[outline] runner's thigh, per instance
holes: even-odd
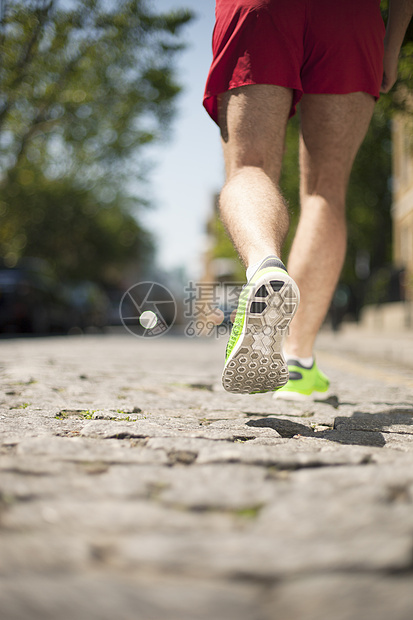
[[[250,85],[230,90],[218,97],[218,117],[227,169],[230,174],[240,167],[245,165],[260,166],[274,179],[278,179],[283,155],[286,126],[291,106],[292,96],[292,90],[283,87],[268,85]]]
[[[320,187],[331,188],[331,192],[340,191],[341,198],[345,192],[354,159],[367,131],[373,113],[375,100],[372,96],[362,92],[356,92],[343,95],[320,94],[316,95],[303,95],[301,103],[301,125],[300,158],[302,190],[307,193],[315,193]]]

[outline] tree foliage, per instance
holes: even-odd
[[[124,213],[123,226],[136,236],[131,243],[119,246],[118,257],[130,258],[131,251],[143,238],[147,247],[149,239],[130,215],[144,200],[131,201],[128,190],[129,178],[143,178],[145,174],[144,145],[165,136],[173,114],[175,99],[180,90],[174,71],[176,56],[182,48],[181,31],[192,16],[187,10],[158,15],[145,0],[6,0],[0,31],[0,181],[3,196],[1,208],[7,231],[0,234],[0,251],[22,254],[47,252],[46,234],[41,244],[36,235],[38,229],[28,211],[35,208],[46,232],[51,214],[54,219],[54,234],[56,241],[65,231],[71,235],[75,229],[67,226],[67,205],[70,199],[72,212],[76,214],[76,228],[83,227],[83,241],[92,253],[100,247],[98,235],[92,234],[92,222],[115,221]],[[15,237],[25,238],[25,245],[19,248]],[[112,229],[113,243],[118,232],[115,223]],[[96,214],[92,217],[89,205],[93,203]],[[54,201],[54,212],[48,207]]]
[[[107,283],[120,281],[123,264],[133,261],[137,265],[144,267],[153,254],[153,245],[151,237],[138,223],[132,212],[133,200],[126,197],[120,190],[108,206],[98,202],[94,192],[78,188],[71,177],[58,178],[51,182],[39,173],[34,183],[35,171],[26,167],[16,170],[16,177],[5,185],[0,203],[0,216],[3,222],[0,232],[0,244],[7,259],[24,256],[34,256],[46,259],[57,275],[73,280],[85,279]]]
[[[398,80],[390,93],[382,97],[380,102],[386,112],[393,114],[397,112],[402,112],[413,113],[413,108],[411,100],[411,93],[413,89],[413,20],[411,20],[406,32],[400,54],[398,70]],[[381,9],[384,20],[387,21],[389,0],[382,0],[381,5]]]

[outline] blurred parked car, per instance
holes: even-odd
[[[87,281],[83,281],[70,285],[64,285],[65,294],[72,309],[73,317],[75,318],[76,327],[83,329],[93,327],[101,329],[109,323],[109,309],[110,311],[109,299],[103,289],[96,283]]]
[[[55,278],[47,262],[40,259],[21,259],[16,267],[10,267],[0,264],[0,333],[42,333],[59,332],[67,333],[71,328],[78,327],[82,329],[89,326],[102,327],[106,320],[105,315],[107,304],[104,293],[97,285],[87,282],[74,285],[62,284]]]

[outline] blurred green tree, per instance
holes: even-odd
[[[183,27],[192,17],[189,11],[181,10],[165,14],[156,13],[146,0],[3,0],[3,12],[0,27],[0,185],[2,192],[0,207],[3,225],[0,235],[0,252],[12,262],[23,255],[38,255],[51,259],[60,273],[75,276],[84,272],[86,256],[89,256],[88,272],[92,278],[103,279],[102,265],[111,260],[120,263],[134,256],[138,259],[151,248],[149,235],[143,231],[136,218],[145,200],[130,197],[130,179],[144,179],[147,165],[141,151],[146,144],[165,137],[174,111],[174,102],[180,90],[174,71],[176,56],[183,47],[181,33]],[[68,259],[70,244],[72,256]]]
[[[102,206],[96,198],[95,192],[79,188],[70,176],[49,181],[39,173],[34,181],[35,171],[26,167],[17,170],[16,179],[10,179],[3,189],[0,210],[3,224],[0,230],[0,246],[4,251],[6,262],[12,265],[19,256],[33,256],[46,259],[57,275],[66,279],[77,280],[86,279],[107,284],[120,282],[125,264],[132,262],[143,270],[153,255],[152,237],[138,223],[133,214],[135,200],[127,196],[120,190],[114,196],[110,204]]]

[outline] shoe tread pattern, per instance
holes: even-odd
[[[224,388],[228,391],[238,393],[252,393],[272,391],[286,384],[289,376],[287,366],[282,353],[283,342],[288,330],[291,321],[297,309],[299,301],[298,287],[288,275],[282,276],[278,274],[266,274],[255,283],[249,294],[243,332],[227,361],[224,370],[222,380]]]

